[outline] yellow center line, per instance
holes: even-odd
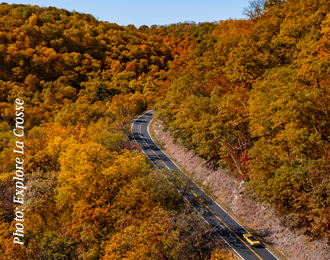
[[[251,248],[240,238],[237,234],[222,221],[207,205],[203,203],[203,204],[214,216],[230,230],[244,245],[248,248],[261,260],[263,259]],[[141,128],[142,130],[142,122],[140,125],[140,133],[144,141],[155,155],[162,161],[165,166],[169,169],[169,168],[165,163],[155,152],[149,145],[143,136],[142,133]],[[190,192],[191,191],[198,199],[198,197],[193,191],[188,188]],[[150,116],[148,116],[144,119],[146,119]]]
[[[212,212],[213,215],[221,222],[234,234],[235,234],[236,237],[245,245],[260,259],[262,260],[262,258],[251,248],[240,238],[237,234],[222,221],[208,206],[204,204],[210,212]]]
[[[237,238],[251,250],[258,258],[262,260],[263,259],[258,256],[260,255],[256,255],[258,254],[248,246],[236,233],[230,228],[215,214],[207,205],[203,204],[217,219],[221,222],[233,233],[234,233]],[[195,196],[195,197],[199,198],[198,197],[191,189],[191,191]]]

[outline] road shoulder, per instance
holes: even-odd
[[[149,129],[150,134],[159,147],[179,166],[188,173],[194,172],[193,178],[203,182],[207,186],[212,186],[213,192],[213,198],[236,220],[245,227],[266,245],[268,249],[275,253],[278,258],[282,260],[293,259],[314,259],[310,256],[315,257],[315,246],[322,251],[326,249],[321,247],[322,243],[314,242],[306,244],[306,235],[294,233],[289,228],[283,225],[273,210],[267,209],[259,203],[248,198],[244,193],[245,187],[244,183],[238,180],[225,170],[219,170],[215,171],[209,168],[205,160],[197,156],[193,151],[189,151],[179,145],[176,140],[171,137],[168,131],[163,132],[164,127],[160,121],[153,120],[150,125]],[[292,241],[294,245],[295,249],[292,248]],[[245,217],[248,214],[249,218]],[[289,255],[289,257],[284,256]]]

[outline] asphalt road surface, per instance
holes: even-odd
[[[166,177],[171,181],[171,174],[182,175],[184,185],[177,190],[184,196],[201,216],[225,241],[242,259],[249,260],[278,260],[263,244],[257,247],[248,245],[250,244],[244,239],[243,234],[249,233],[237,222],[220,206],[214,201],[200,188],[192,181],[178,168],[176,164],[171,161],[154,142],[149,134],[148,127],[152,119],[154,111],[151,110],[136,119],[132,125],[132,132],[135,140],[149,159],[158,169],[165,168],[167,173]],[[178,170],[174,172],[169,170]]]

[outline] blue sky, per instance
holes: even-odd
[[[91,1],[79,0],[27,0],[29,1],[21,0],[10,1],[2,0],[9,4],[26,4],[44,6],[53,6],[66,9],[70,11],[74,10],[78,12],[91,14],[100,20],[116,23],[120,25],[124,25],[133,24],[138,27],[142,25],[162,25],[187,21],[204,22],[210,22],[229,19],[230,18],[243,18],[243,9],[249,5],[249,0],[172,0],[107,0],[95,0]]]

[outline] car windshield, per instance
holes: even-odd
[[[256,238],[252,237],[248,238],[252,241],[257,241]]]

